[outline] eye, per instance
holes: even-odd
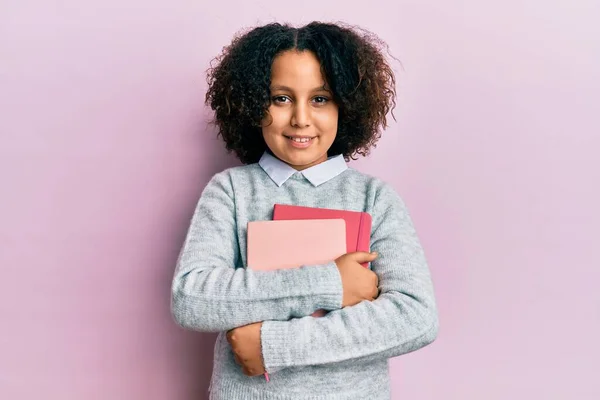
[[[330,100],[326,97],[322,96],[318,96],[313,99],[317,104],[325,104]]]
[[[287,102],[285,101],[290,99],[286,96],[275,96],[271,98],[274,103],[282,104],[285,103]]]

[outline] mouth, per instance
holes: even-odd
[[[294,135],[296,136],[290,136],[284,135],[285,138],[288,139],[288,142],[293,148],[298,149],[305,149],[309,148],[316,137],[300,136]]]
[[[308,143],[312,141],[315,137],[310,137],[294,136],[290,136],[284,135],[284,137],[296,143]]]

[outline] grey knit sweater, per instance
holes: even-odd
[[[388,359],[416,350],[432,342],[438,333],[438,318],[431,278],[423,251],[404,202],[388,184],[350,168],[344,168],[323,179],[323,165],[317,180],[309,171],[290,173],[285,179],[258,163],[226,170],[214,176],[204,190],[195,210],[174,274],[171,305],[173,315],[178,324],[193,331],[220,332],[216,340],[210,394],[212,400],[381,400],[390,398]],[[373,218],[371,249],[380,254],[370,267],[378,275],[380,294],[375,301],[364,301],[354,306],[341,308],[343,291],[339,272],[334,262],[277,271],[255,271],[246,269],[246,230],[248,221],[271,219],[274,203],[289,204],[370,212]],[[261,342],[265,367],[271,378],[245,376],[235,361],[225,335],[226,330],[263,320]],[[331,311],[325,317],[317,318],[310,316],[317,308]]]

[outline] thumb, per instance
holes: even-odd
[[[378,254],[377,252],[358,252],[354,253],[354,260],[360,263],[369,262],[377,258]]]

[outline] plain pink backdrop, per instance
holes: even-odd
[[[399,102],[396,117],[371,157],[350,165],[392,182],[407,202],[431,264],[442,324],[438,340],[425,349],[392,360],[393,399],[566,399],[599,399],[600,319],[599,185],[600,109],[600,7],[597,1],[506,0],[350,2],[184,1],[149,0],[63,1],[4,0],[0,6],[0,318],[0,398],[10,400],[33,399],[206,400],[215,335],[187,332],[176,326],[169,313],[169,293],[174,264],[197,198],[212,174],[235,163],[206,124],[204,69],[239,28],[276,20],[302,24],[314,19],[352,22],[379,33],[402,63],[392,64],[398,75]]]

